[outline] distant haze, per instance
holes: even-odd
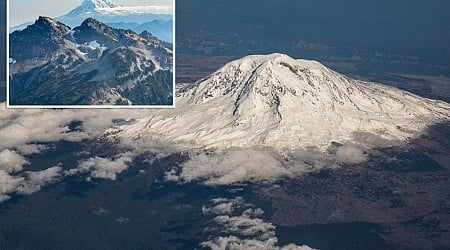
[[[9,26],[12,27],[19,25],[23,23],[32,21],[36,19],[40,15],[53,17],[57,17],[65,14],[76,7],[82,3],[82,0],[67,0],[63,1],[57,0],[9,0],[10,15],[9,16]],[[172,5],[172,0],[113,0],[117,3],[126,6],[158,5]]]

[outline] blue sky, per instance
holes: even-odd
[[[10,27],[34,20],[40,15],[55,17],[65,14],[77,6],[81,4],[82,0],[63,0],[65,1],[57,0],[9,0],[10,14],[9,20],[10,24]],[[172,5],[172,0],[112,0],[115,2],[122,5],[127,6],[152,5]]]

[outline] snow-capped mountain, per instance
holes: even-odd
[[[172,42],[173,32],[173,26],[163,25],[168,21],[172,21],[172,6],[122,6],[110,0],[84,0],[79,6],[62,16],[53,18],[63,23],[72,28],[80,25],[85,19],[90,18],[96,19],[113,27],[119,28],[130,29],[138,33],[142,32],[142,29],[135,29],[137,26],[154,21],[158,21],[162,23],[160,26],[150,26],[146,25],[144,26],[152,29],[147,31],[167,42]],[[29,22],[10,28],[10,32],[23,29],[27,26],[33,23]],[[117,26],[114,24],[121,24]]]
[[[109,0],[84,0],[81,5],[77,7],[71,11],[66,15],[71,16],[75,16],[86,13],[86,12],[90,11],[94,11],[99,9],[110,8],[120,7],[121,5]]]
[[[84,0],[80,5],[65,15],[67,17],[77,17],[81,15],[85,15],[87,13],[97,12],[102,9],[111,8],[121,7],[121,5],[120,5],[108,0]]]
[[[139,138],[145,140],[159,140],[173,143],[185,148],[200,147],[215,148],[268,146],[282,151],[313,146],[324,150],[333,142],[348,142],[353,140],[355,133],[360,132],[380,137],[387,140],[406,140],[420,134],[427,126],[450,118],[450,105],[440,101],[429,100],[401,90],[375,83],[365,82],[351,79],[329,69],[316,61],[296,60],[281,54],[250,56],[228,63],[216,72],[195,84],[179,89],[177,95],[177,108],[173,110],[154,111],[147,118],[139,120],[136,124],[120,127],[122,138]]]
[[[10,105],[111,105],[173,105],[173,78],[172,74],[173,56],[172,47],[167,47],[165,43],[145,33],[141,36],[130,30],[116,29],[89,17],[79,26],[72,29],[62,23],[47,17],[40,17],[37,21],[23,30],[14,32],[10,36],[10,56],[14,61],[10,66]]]

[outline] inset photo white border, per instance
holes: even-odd
[[[6,80],[6,108],[9,109],[172,109],[176,107],[176,37],[176,0],[172,0],[172,21],[173,25],[172,30],[172,54],[173,52],[172,58],[173,62],[172,71],[173,69],[172,76],[173,80],[172,83],[172,105],[88,105],[90,104],[82,105],[11,105],[10,102],[9,92],[10,88],[9,86],[10,82],[10,13],[10,0],[6,0],[6,70],[7,75]],[[37,19],[37,15],[35,19]]]

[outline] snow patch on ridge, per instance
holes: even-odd
[[[96,49],[101,47],[99,43],[98,44],[96,40],[94,40],[88,43],[88,44],[92,49]]]

